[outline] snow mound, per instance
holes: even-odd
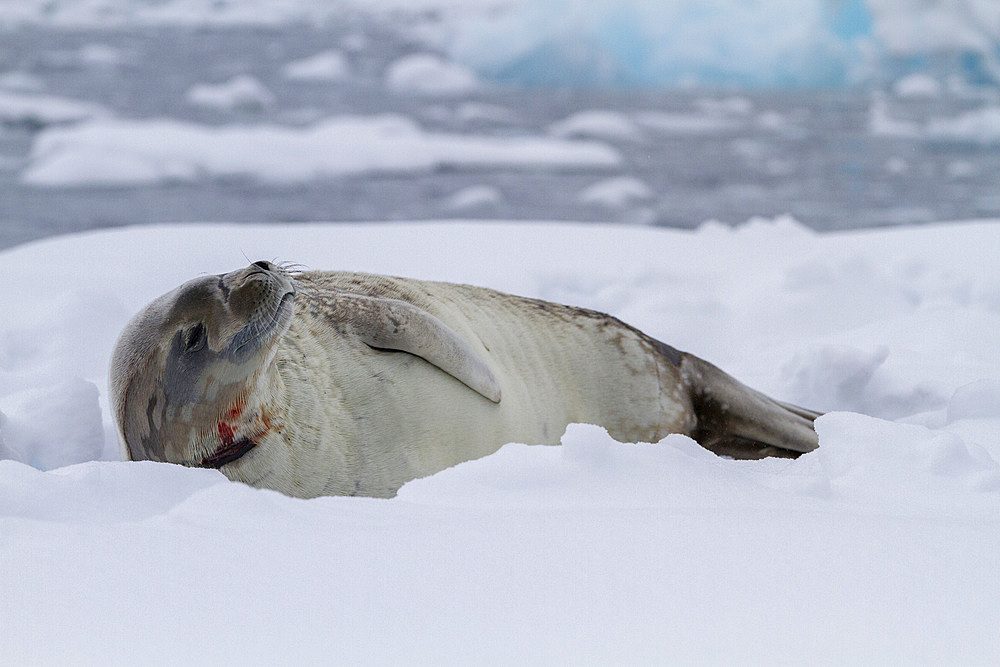
[[[273,105],[275,101],[273,94],[255,78],[249,75],[238,75],[221,84],[197,84],[189,89],[185,95],[185,99],[192,105],[214,109],[230,111],[258,111]]]
[[[444,96],[468,94],[477,88],[479,84],[476,74],[466,66],[448,61],[433,53],[419,53],[405,56],[390,64],[385,73],[386,85],[395,92],[433,96]]]
[[[98,389],[93,383],[77,379],[71,379],[63,384],[3,399],[4,412],[0,413],[0,459],[13,459],[42,470],[46,470],[70,464],[101,459],[105,441]],[[60,443],[57,448],[52,447],[52,443]]]
[[[535,168],[606,168],[619,166],[622,157],[612,148],[602,143],[529,137],[501,138],[425,132],[414,121],[400,116],[387,115],[370,117],[334,117],[305,128],[267,125],[214,127],[167,120],[109,120],[40,132],[32,148],[30,164],[21,176],[24,182],[42,186],[99,185],[134,185],[211,177],[251,177],[270,182],[293,182],[358,173],[425,171],[436,168],[489,166]]]
[[[351,78],[351,69],[346,57],[342,52],[334,50],[327,50],[309,57],[286,64],[282,69],[282,73],[285,78],[302,81],[342,81]]]

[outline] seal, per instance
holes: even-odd
[[[795,457],[819,445],[811,423],[819,414],[775,400],[747,387],[708,362],[671,347],[607,314],[470,286],[347,272],[290,272],[265,260],[226,274],[197,278],[156,299],[130,321],[117,342],[110,365],[111,402],[125,457],[220,469],[230,479],[300,497],[327,495],[392,496],[406,482],[494,452],[505,443],[558,444],[568,423],[600,424],[619,442],[655,442],[671,433],[685,433],[716,454],[737,458]]]

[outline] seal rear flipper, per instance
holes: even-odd
[[[681,364],[681,374],[690,394],[696,418],[696,425],[691,435],[700,444],[718,455],[741,459],[757,459],[769,456],[793,458],[818,448],[818,438],[812,423],[820,414],[816,412],[774,400],[759,392],[748,387],[712,364],[689,354],[684,354]]]

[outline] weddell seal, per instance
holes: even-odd
[[[325,495],[392,496],[405,482],[493,452],[506,443],[558,444],[568,423],[600,424],[619,442],[655,442],[671,433],[687,434],[711,451],[736,458],[793,457],[818,447],[812,422],[819,414],[771,399],[747,387],[709,363],[660,342],[609,315],[477,287],[346,272],[291,272],[263,260],[227,274],[197,278],[158,298],[132,319],[117,341],[110,368],[111,402],[126,458],[217,468],[231,479],[301,497]]]

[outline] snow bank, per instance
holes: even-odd
[[[560,224],[189,225],[123,229],[52,239],[0,252],[6,279],[0,283],[0,452],[14,460],[0,460],[0,623],[4,658],[16,664],[67,662],[134,663],[136,655],[200,662],[243,660],[298,663],[336,659],[364,663],[568,662],[805,663],[995,663],[1000,657],[994,635],[1000,620],[1000,288],[997,222],[817,235],[787,218],[751,221],[736,229],[708,223],[695,232]],[[298,262],[309,268],[340,268],[473,283],[611,312],[662,340],[701,355],[771,395],[831,412],[817,421],[820,449],[795,461],[736,462],[717,458],[682,435],[644,446],[616,443],[597,427],[571,425],[558,449],[509,444],[494,455],[406,485],[395,499],[327,498],[303,501],[230,483],[218,472],[162,464],[118,462],[105,388],[107,360],[119,330],[148,300],[199,274],[221,272],[260,257]]]
[[[272,182],[292,182],[357,173],[425,171],[441,167],[602,168],[616,167],[622,158],[613,148],[600,143],[536,137],[497,138],[426,132],[413,121],[399,115],[334,117],[304,128],[266,125],[213,127],[168,120],[108,120],[43,131],[35,141],[27,169],[21,174],[24,182],[39,186],[114,185],[193,180],[206,177],[251,177]]]

